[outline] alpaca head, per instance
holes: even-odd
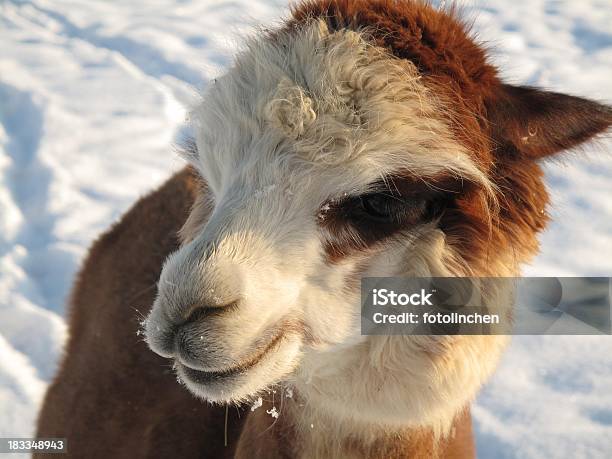
[[[503,84],[479,47],[470,40],[459,20],[415,2],[320,1],[303,4],[284,27],[251,40],[226,75],[211,83],[201,103],[192,112],[197,144],[188,158],[206,184],[183,231],[184,245],[167,259],[160,279],[158,296],[147,323],[147,340],[154,351],[176,361],[178,373],[191,391],[211,401],[242,401],[281,380],[290,380],[313,405],[331,406],[350,417],[379,422],[424,424],[453,413],[467,402],[494,366],[504,341],[499,337],[366,337],[360,335],[360,278],[366,276],[413,276],[512,275],[537,249],[536,233],[545,226],[547,197],[537,160],[579,143],[607,128],[612,121],[610,109],[584,99]]]

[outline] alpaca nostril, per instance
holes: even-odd
[[[210,315],[211,309],[206,307],[196,306],[197,307],[190,308],[190,312],[188,313],[186,318],[184,324],[194,323],[198,322],[203,319]]]
[[[201,321],[211,316],[215,315],[219,315],[227,312],[234,309],[238,307],[238,301],[233,301],[223,305],[205,306],[195,305],[188,309],[185,320],[183,324],[187,324],[194,323]]]

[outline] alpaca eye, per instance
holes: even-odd
[[[377,193],[370,193],[362,195],[357,198],[357,205],[353,214],[354,219],[367,221],[368,220],[382,224],[390,224],[394,226],[400,225],[415,224],[425,216],[428,204],[425,199],[418,197],[403,197],[395,195],[390,192],[379,192]]]
[[[394,215],[394,211],[401,203],[397,198],[380,193],[373,194],[369,194],[360,196],[360,203],[363,210],[367,215],[373,218],[381,220],[393,220]]]

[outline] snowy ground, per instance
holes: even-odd
[[[169,149],[184,117],[183,106],[193,100],[194,91],[229,64],[236,37],[254,22],[275,20],[284,10],[285,1],[209,1],[203,0],[122,2],[39,0],[30,2],[0,1],[0,437],[30,435],[44,388],[52,376],[66,333],[63,304],[74,274],[92,239],[120,215],[136,198],[157,185],[182,164]],[[499,371],[480,396],[474,410],[480,457],[527,457],[612,457],[612,339],[608,337],[516,337]],[[493,56],[509,80],[543,86],[612,102],[612,2],[603,0],[574,1],[493,0],[467,3],[467,11],[476,18],[475,29],[494,51]],[[547,174],[554,196],[554,223],[542,238],[542,254],[526,272],[538,275],[612,275],[612,154],[612,142],[607,140],[584,153],[548,167]]]

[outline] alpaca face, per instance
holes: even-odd
[[[459,23],[419,2],[384,2],[385,8],[407,8],[389,13],[392,18],[415,13],[430,17],[432,28],[441,20],[445,40],[457,40],[457,54],[424,52],[420,65],[430,68],[428,76],[420,75],[412,61],[391,56],[366,35],[344,28],[330,30],[323,19],[315,20],[307,10],[302,24],[251,41],[228,73],[211,84],[201,103],[192,112],[197,147],[188,158],[207,184],[183,230],[184,245],[165,262],[158,287],[158,296],[147,322],[147,342],[156,353],[175,360],[178,374],[192,392],[212,402],[242,402],[280,380],[294,384],[312,409],[355,421],[447,428],[494,368],[507,339],[500,336],[365,337],[360,334],[360,278],[367,276],[516,276],[518,263],[527,260],[537,249],[536,233],[544,227],[547,198],[536,159],[572,146],[607,128],[612,121],[611,109],[583,99],[501,84],[479,48],[462,35]],[[336,8],[371,8],[371,2],[339,2]],[[467,67],[456,70],[462,52]],[[345,11],[336,14],[358,19],[360,15]],[[382,39],[399,34],[382,30]],[[406,46],[423,46],[407,40]]]
[[[266,40],[251,43],[229,74],[215,82],[193,114],[196,123],[198,152],[190,159],[208,184],[212,209],[205,225],[193,224],[186,244],[166,261],[159,283],[159,295],[148,322],[147,339],[156,353],[176,359],[179,374],[193,392],[212,401],[243,400],[292,373],[310,379],[307,359],[362,346],[367,339],[360,335],[360,277],[365,276],[422,275],[450,275],[460,269],[452,252],[445,246],[444,235],[436,226],[439,210],[464,181],[473,181],[487,190],[491,185],[461,145],[454,141],[433,98],[410,62],[394,59],[364,41],[357,33],[347,31],[330,34],[321,22],[315,22],[282,42]]]

